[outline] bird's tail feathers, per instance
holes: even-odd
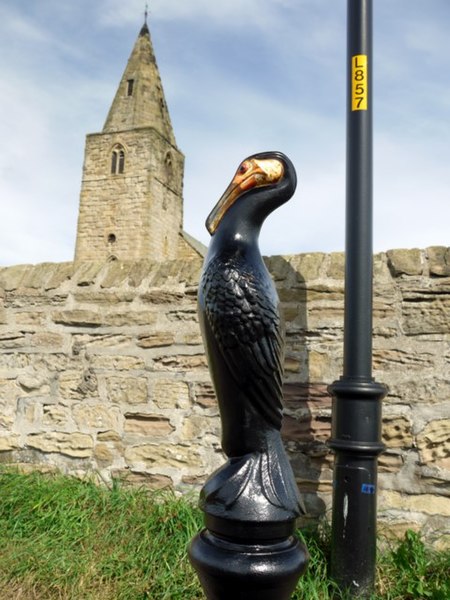
[[[214,473],[206,483],[202,491],[201,504],[204,509],[207,505],[209,513],[216,507],[221,513],[225,512],[255,515],[255,509],[261,512],[260,518],[264,519],[269,516],[275,520],[290,518],[295,518],[305,513],[291,467],[280,442],[269,446],[265,452],[253,452],[240,457],[229,459],[226,464]]]

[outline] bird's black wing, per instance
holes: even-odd
[[[206,318],[233,378],[249,400],[255,411],[259,414],[273,427],[280,429],[282,414],[282,383],[284,350],[282,324],[278,310],[278,299],[270,276],[264,268],[255,269],[241,261],[215,259],[207,266],[202,276],[200,292]]]

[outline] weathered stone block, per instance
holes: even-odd
[[[118,407],[113,407],[100,404],[93,405],[84,403],[80,403],[75,405],[72,410],[73,418],[80,432],[93,429],[98,431],[101,430],[109,430],[118,431],[120,427],[121,417],[121,413]]]
[[[91,310],[79,309],[75,309],[69,310],[55,312],[52,317],[54,323],[72,327],[100,327],[102,324],[102,319],[100,314]]]
[[[144,404],[148,402],[148,383],[146,378],[142,377],[123,377],[113,376],[106,379],[107,392],[109,401],[116,404],[129,404],[133,405]]]
[[[307,281],[313,280],[318,278],[325,259],[326,255],[322,253],[313,253],[311,254],[303,254],[287,256],[285,257],[288,261],[292,269],[296,272],[297,276],[296,278],[298,283],[303,283]]]
[[[21,287],[30,288],[42,289],[45,285],[46,281],[51,278],[51,277],[56,270],[57,266],[55,263],[42,263],[40,264],[36,264],[25,273],[23,278],[21,281]]]
[[[380,473],[396,473],[403,467],[404,461],[400,454],[391,454],[387,452],[381,454],[378,460],[378,465]]]
[[[109,431],[103,431],[98,433],[97,435],[97,439],[98,441],[109,442],[118,442],[122,439],[121,438],[120,434],[116,431],[112,431],[108,430]]]
[[[129,311],[123,312],[116,312],[106,313],[102,315],[102,324],[105,326],[119,327],[141,325],[150,326],[156,324],[158,316],[157,313],[149,311],[141,311],[137,310]]]
[[[23,392],[33,392],[39,390],[42,395],[49,394],[50,390],[49,381],[49,373],[42,369],[38,370],[33,367],[29,367],[19,374],[17,381]]]
[[[11,350],[20,349],[24,347],[27,343],[28,337],[24,332],[20,331],[16,332],[12,331],[8,332],[0,333],[0,351],[7,350],[5,351]]]
[[[328,379],[329,362],[330,363],[328,354],[315,351],[311,351],[309,354],[309,371],[311,380],[315,382],[322,382]]]
[[[74,272],[74,262],[68,262],[66,263],[59,263],[54,265],[55,267],[50,277],[44,286],[44,289],[47,290],[55,289],[67,281],[71,278]]]
[[[137,472],[126,469],[112,470],[112,477],[119,479],[123,485],[145,487],[151,489],[161,489],[173,486],[173,481],[169,476],[158,474],[154,474]]]
[[[142,413],[125,413],[124,433],[128,433],[151,437],[165,437],[171,434],[175,429],[170,422],[170,419],[162,416]]]
[[[121,285],[127,278],[134,263],[122,261],[112,261],[107,264],[101,282],[100,286],[103,288],[117,287]]]
[[[286,324],[286,328],[287,332],[291,332],[294,328],[296,331],[301,330],[306,330],[308,327],[307,315],[306,310],[306,304],[302,303],[296,304],[290,303],[288,304],[281,304],[281,312],[284,318]]]
[[[264,257],[264,261],[266,265],[274,280],[274,281],[278,282],[286,280],[291,272],[292,272],[292,268],[286,259],[282,256],[271,256],[269,257]]]
[[[44,369],[52,372],[60,372],[73,367],[74,363],[69,355],[62,349],[57,350],[53,349],[48,350],[42,349],[42,352],[35,352],[25,355],[20,355],[24,360],[23,366],[30,365],[35,366],[39,369]]]
[[[140,286],[143,281],[147,278],[155,267],[155,262],[148,260],[138,260],[133,263],[128,276],[128,283],[130,286],[135,288]]]
[[[91,360],[91,365],[95,370],[120,371],[130,371],[145,369],[145,361],[140,357],[129,355],[106,355],[94,355]]]
[[[41,451],[45,453],[60,453],[75,458],[86,458],[91,457],[94,445],[92,436],[76,432],[72,433],[60,432],[47,432],[41,433],[31,434],[27,436],[26,441],[27,446]]]
[[[69,408],[56,404],[51,404],[45,405],[44,403],[43,409],[43,413],[42,422],[44,426],[51,427],[55,429],[65,429],[70,426],[71,412]]]
[[[287,373],[300,373],[302,364],[302,361],[298,358],[290,355],[286,355],[284,361],[284,371]]]
[[[102,290],[98,291],[90,288],[85,289],[76,290],[73,294],[74,301],[81,304],[93,304],[105,307],[116,307],[119,305],[127,305],[133,301],[136,294],[130,291],[117,290],[113,292]]]
[[[329,278],[343,280],[345,271],[345,254],[342,252],[334,252],[329,255],[329,262],[327,270],[327,274]]]
[[[10,431],[15,419],[17,398],[20,392],[16,385],[15,381],[8,380],[4,381],[0,381],[0,428]]]
[[[450,469],[450,419],[441,419],[432,421],[417,435],[417,442],[422,463],[434,463],[444,468]]]
[[[306,408],[309,412],[314,411],[327,412],[331,410],[331,405],[332,401],[327,389],[327,385],[323,384],[308,382],[303,383],[297,382],[289,383],[285,382],[283,386],[283,392],[284,404],[288,409],[295,410]]]
[[[97,443],[94,449],[94,457],[97,462],[103,467],[107,466],[112,464],[118,455],[110,445],[103,443]]]
[[[74,355],[78,355],[82,352],[86,350],[90,352],[103,348],[112,348],[116,351],[126,346],[131,346],[133,337],[131,335],[111,333],[106,334],[94,333],[90,333],[88,334],[76,334],[72,335],[72,351]]]
[[[407,368],[412,371],[423,371],[423,369],[432,367],[434,357],[432,352],[420,352],[417,348],[407,347],[403,343],[403,348],[374,348],[373,353],[373,361],[374,369],[378,371],[396,371],[400,368]]]
[[[155,289],[150,289],[144,293],[140,294],[140,299],[144,302],[152,304],[158,304],[169,305],[179,303],[184,297],[183,291],[175,290],[169,290],[157,288]]]
[[[208,434],[211,434],[218,437],[220,434],[220,424],[217,417],[206,417],[198,415],[190,415],[183,421],[182,437],[183,441],[189,442],[202,437]]]
[[[174,343],[174,335],[169,332],[156,332],[158,333],[147,334],[143,334],[138,336],[137,346],[144,348],[149,348],[169,346]]]
[[[41,289],[25,288],[19,288],[19,290],[7,292],[4,301],[5,308],[12,309],[19,309],[46,308],[50,306],[58,306],[66,302],[67,294],[58,294],[50,295],[46,293],[43,293]]]
[[[76,285],[81,286],[85,286],[94,284],[99,273],[103,267],[105,263],[101,261],[85,261],[87,262],[77,263],[75,266],[77,267],[72,279]]]
[[[149,444],[142,444],[144,445],[132,446],[125,448],[125,459],[130,466],[143,464],[147,467],[170,467],[179,469],[184,468],[188,465],[191,467],[200,466],[201,462],[197,450],[191,446],[187,447],[178,445],[162,444],[155,445]]]
[[[424,378],[423,371],[420,377],[412,376],[408,381],[400,381],[394,380],[389,382],[389,396],[399,402],[423,406],[428,406],[431,404],[437,404],[448,400],[449,383],[446,379],[436,375],[432,372]]]
[[[291,440],[299,443],[322,442],[328,440],[331,434],[331,417],[326,417],[309,415],[302,418],[293,418],[284,414],[282,428],[282,435],[285,440]]]
[[[343,327],[344,311],[344,307],[343,303],[337,302],[322,305],[319,303],[310,305],[308,303],[307,314],[308,331],[320,330],[319,331],[336,329],[341,331]]]
[[[30,342],[31,346],[39,350],[60,350],[64,348],[66,339],[64,336],[58,333],[47,331],[39,331],[32,335]]]
[[[423,272],[423,259],[421,250],[417,249],[412,249],[408,250],[404,249],[398,249],[394,250],[387,251],[388,264],[394,277],[402,275],[421,275]]]
[[[47,319],[47,314],[43,311],[39,312],[35,311],[24,311],[15,313],[15,320],[17,325],[22,326],[31,326],[35,327],[44,325]],[[1,317],[1,311],[0,313],[0,319]]]
[[[415,295],[410,294],[404,300],[402,305],[403,323],[404,330],[407,335],[450,334],[450,320],[448,316],[450,313],[450,294],[433,295],[429,293],[421,294],[419,293]]]
[[[427,254],[430,272],[431,275],[442,277],[450,277],[450,248],[442,246],[434,246],[426,249],[426,254]]]
[[[285,303],[294,303],[297,305],[306,303],[307,293],[306,288],[292,287],[282,287],[277,290],[280,302]],[[306,306],[304,308],[306,311]]]
[[[17,289],[25,276],[32,268],[32,265],[16,265],[18,266],[13,266],[3,269],[0,273],[0,288],[1,288],[7,291]]]
[[[42,399],[33,397],[27,397],[23,398],[19,398],[17,402],[17,407],[16,418],[14,428],[16,432],[33,429],[40,428],[41,424],[41,419],[43,414]]]
[[[19,448],[19,436],[15,434],[9,434],[5,435],[0,435],[0,452],[5,452],[13,450]]]
[[[426,494],[407,494],[395,491],[386,490],[382,490],[380,494],[380,510],[395,509],[406,512],[424,513],[430,515],[438,515],[450,517],[450,502],[448,497]]]
[[[335,282],[328,282],[328,284],[321,284],[317,283],[308,287],[306,291],[307,309],[309,311],[313,302],[318,302],[325,313],[328,307],[334,308],[337,303],[339,308],[343,307],[344,299],[344,287],[342,282],[342,284]]]
[[[218,405],[216,397],[213,386],[209,383],[196,383],[194,386],[194,402],[204,408],[218,408]]]
[[[189,406],[189,388],[187,383],[177,380],[161,380],[159,379],[155,381],[153,391],[153,400],[156,406],[161,409],[170,409],[179,408],[184,409]]]
[[[382,433],[382,439],[388,448],[409,448],[413,446],[412,423],[408,418],[403,416],[386,416],[383,418]]]
[[[190,307],[186,308],[182,308],[175,310],[169,310],[167,313],[167,319],[172,322],[177,323],[177,322],[198,323],[198,315],[196,307]]]
[[[95,372],[91,370],[87,370],[82,373],[81,368],[78,370],[68,370],[60,374],[59,379],[59,393],[61,398],[66,399],[82,399],[88,397],[98,397],[97,382],[97,378]]]
[[[177,332],[178,343],[190,346],[203,346],[203,341],[201,336],[200,331],[194,333],[194,332],[189,330],[185,332]]]
[[[206,358],[203,354],[185,355],[178,354],[180,355],[170,355],[159,357],[154,360],[156,366],[162,369],[180,371],[190,371],[202,369],[202,370],[207,368],[207,363]]]

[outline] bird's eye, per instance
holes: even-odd
[[[248,169],[248,164],[246,163],[242,163],[238,169],[238,174],[244,174]]]

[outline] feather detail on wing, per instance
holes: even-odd
[[[281,427],[282,399],[283,350],[282,324],[278,310],[278,300],[274,286],[267,271],[249,272],[244,262],[239,263],[234,256],[233,261],[213,260],[203,273],[200,289],[206,317],[225,361],[234,379],[247,396],[254,410],[264,418],[268,424],[278,429]]]

